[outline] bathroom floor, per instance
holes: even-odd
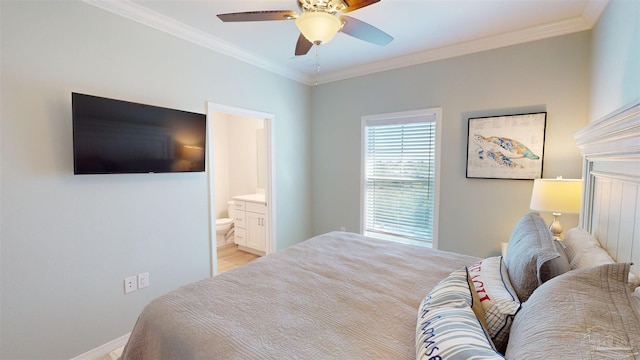
[[[234,243],[217,248],[218,260],[218,274],[219,274],[237,267],[248,263],[260,257],[259,256],[246,252],[237,249],[237,247]]]
[[[103,355],[105,356],[100,357],[97,359],[95,360],[118,360],[121,355],[123,351],[124,347],[125,346],[123,346],[114,350],[108,354]]]

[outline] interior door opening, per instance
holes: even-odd
[[[218,272],[218,246],[227,251],[230,246],[248,254],[266,255],[274,251],[275,247],[273,239],[274,210],[273,201],[274,196],[272,163],[272,125],[275,117],[270,114],[208,102],[207,107],[207,160],[209,225],[210,241],[210,274],[214,277]]]

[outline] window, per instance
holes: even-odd
[[[363,141],[362,158],[363,162],[362,193],[362,233],[369,236],[425,245],[435,245],[437,222],[437,197],[439,154],[439,139],[441,110],[437,108],[415,111],[362,117]]]

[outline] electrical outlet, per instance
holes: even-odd
[[[124,279],[124,290],[125,294],[135,291],[138,289],[137,278],[136,276],[132,276]]]
[[[340,227],[340,231],[345,232],[346,231],[346,227],[342,226]]]
[[[149,274],[148,272],[144,272],[146,273],[138,274],[137,279],[137,285],[139,289],[141,289],[149,286]]]

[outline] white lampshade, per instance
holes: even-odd
[[[342,24],[339,18],[329,13],[318,11],[320,12],[305,12],[296,19],[295,22],[298,28],[307,40],[315,44],[323,44],[329,42],[341,28]]]
[[[537,211],[575,214],[580,213],[582,189],[582,179],[535,179],[531,196],[530,209]]]

